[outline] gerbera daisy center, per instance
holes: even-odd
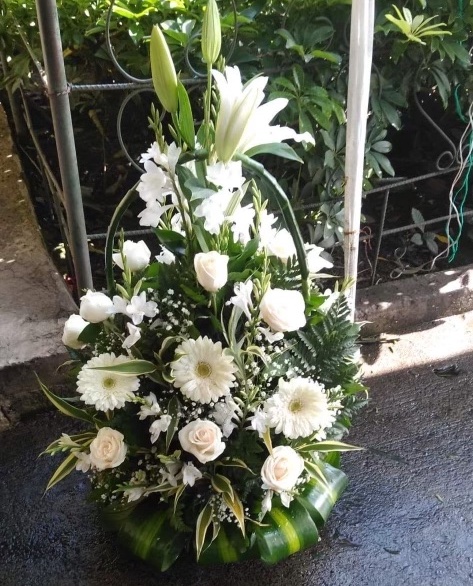
[[[206,362],[199,361],[196,366],[195,370],[197,375],[202,378],[209,378],[212,373],[212,369],[210,363]]]
[[[293,399],[289,404],[289,411],[293,413],[296,413],[300,412],[303,408],[303,402],[299,399]]]
[[[116,380],[112,377],[107,377],[102,380],[102,387],[107,390],[112,389],[116,386]]]

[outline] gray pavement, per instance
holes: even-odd
[[[44,487],[57,462],[49,457],[37,458],[37,454],[63,431],[70,431],[75,424],[58,414],[44,413],[28,419],[0,435],[0,585],[5,586],[155,586],[250,586],[255,585],[332,586],[466,586],[473,583],[473,459],[471,455],[473,420],[473,314],[466,314],[423,324],[413,332],[399,335],[395,343],[370,344],[364,347],[365,371],[371,391],[371,402],[356,421],[349,441],[368,448],[366,452],[346,454],[343,465],[350,478],[350,485],[331,517],[320,544],[273,567],[254,562],[221,567],[201,568],[191,560],[181,560],[166,574],[156,574],[117,547],[112,535],[106,534],[99,525],[94,505],[86,503],[87,480],[77,472],[42,498]],[[437,376],[432,369],[456,364],[460,374],[450,377]]]

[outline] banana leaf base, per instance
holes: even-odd
[[[326,483],[314,479],[308,482],[291,503],[289,507],[285,507],[278,501],[265,516],[260,525],[247,523],[247,536],[243,535],[236,524],[222,523],[216,538],[207,540],[198,561],[199,564],[208,565],[259,559],[269,564],[274,564],[296,553],[316,544],[319,540],[319,531],[326,522],[334,506],[347,486],[347,477],[342,471],[324,462],[323,469]],[[192,548],[194,540],[194,533],[175,530],[172,523],[173,506],[164,507],[147,499],[137,505],[132,504],[119,508],[107,508],[102,511],[103,522],[110,528],[118,531],[118,540],[129,552],[161,571],[165,571],[177,560],[180,555]]]

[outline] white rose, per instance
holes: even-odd
[[[296,330],[302,327],[306,324],[305,309],[305,303],[302,294],[298,291],[275,288],[267,290],[260,303],[260,314],[263,320],[276,332],[287,332]]]
[[[148,266],[151,256],[151,252],[145,242],[142,240],[138,242],[128,240],[123,243],[122,252],[116,253],[112,255],[113,261],[124,271],[124,266],[122,256],[125,257],[126,265],[130,271],[134,272],[142,270]]]
[[[75,349],[79,349],[83,348],[86,344],[78,340],[78,338],[81,333],[86,326],[90,324],[79,315],[75,314],[70,316],[64,325],[64,329],[62,339],[63,344],[71,348]]]
[[[272,450],[272,454],[266,459],[261,470],[261,477],[266,488],[274,491],[278,493],[291,491],[295,486],[304,469],[304,462],[302,457],[292,448],[288,446],[278,446]]]
[[[108,296],[100,292],[95,292],[88,290],[85,296],[81,297],[80,311],[79,312],[81,317],[91,323],[98,323],[105,320],[115,313],[115,310],[113,302]]]
[[[296,255],[296,250],[292,236],[287,229],[282,229],[276,233],[276,234],[268,243],[266,248],[269,255],[275,256],[281,259],[283,263],[287,263],[289,258]]]
[[[97,435],[90,445],[90,462],[98,471],[116,467],[123,463],[127,452],[127,446],[124,442],[124,436],[118,431],[108,427],[104,427],[99,430]]]
[[[191,422],[179,431],[178,437],[181,445],[184,450],[194,455],[203,464],[216,459],[225,450],[225,444],[222,440],[222,433],[219,427],[211,421],[198,419]]]
[[[194,264],[199,284],[206,290],[210,292],[215,292],[226,284],[228,277],[228,263],[229,257],[226,255],[222,255],[215,251],[213,251],[206,253],[199,253],[194,256]]]

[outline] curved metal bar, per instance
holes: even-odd
[[[132,82],[139,83],[144,83],[148,84],[152,83],[152,78],[142,79],[133,76],[123,69],[119,63],[115,55],[112,45],[110,37],[110,29],[111,19],[115,2],[115,0],[111,0],[110,5],[107,12],[105,32],[107,50],[112,61],[117,70],[127,79]]]
[[[144,92],[148,92],[155,93],[153,88],[144,87],[142,88],[136,89],[125,97],[120,107],[119,111],[117,115],[117,135],[120,146],[129,162],[141,173],[143,173],[143,168],[139,166],[131,156],[128,151],[123,140],[122,131],[122,120],[124,111],[129,101],[133,98],[140,93]],[[161,115],[161,120],[163,119],[164,111]]]
[[[436,161],[436,167],[439,171],[448,169],[456,162],[458,162],[458,151],[457,147],[453,142],[446,134],[434,121],[427,113],[421,105],[416,91],[414,91],[414,99],[416,106],[421,114],[428,122],[431,127],[447,142],[450,147],[450,149],[443,152],[439,155]],[[451,161],[446,166],[442,166],[441,162],[444,157],[448,157]]]
[[[200,72],[196,69],[194,67],[191,63],[189,58],[190,48],[192,44],[195,39],[201,36],[201,32],[195,32],[190,38],[184,49],[184,56],[185,62],[187,67],[194,76],[198,78],[203,79],[207,77],[207,72]]]

